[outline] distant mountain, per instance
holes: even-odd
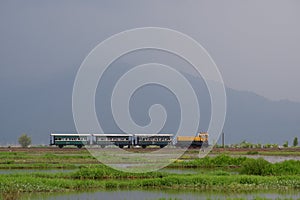
[[[5,87],[0,85],[1,93],[0,105],[1,109],[0,116],[0,121],[1,145],[16,144],[18,136],[25,132],[32,136],[34,144],[49,144],[49,135],[51,131],[66,132],[74,132],[75,128],[72,115],[72,90],[75,74],[71,72],[68,77],[60,78],[56,78],[55,81],[48,81],[42,84],[29,87],[25,86]],[[300,135],[300,103],[285,101],[272,101],[256,94],[251,92],[239,91],[227,88],[227,115],[224,130],[226,137],[226,143],[238,143],[244,140],[257,143],[276,143],[283,144],[287,139],[291,145],[292,138]],[[148,109],[152,104],[157,103],[164,105],[168,113],[168,118],[162,132],[176,132],[180,119],[180,112],[179,105],[174,95],[165,88],[155,85],[147,85],[136,92],[130,102],[131,114],[136,123],[142,125],[149,124]],[[111,90],[114,85],[110,83],[114,83],[119,77],[106,76],[99,85],[96,97],[96,103],[98,118],[102,126],[106,132],[120,132],[113,119],[110,108],[110,100]],[[203,80],[186,74],[185,75],[195,89],[200,103],[201,115],[200,127],[199,130],[206,131],[210,117],[210,98]]]
[[[239,91],[227,88],[227,100],[228,104],[227,111],[227,116],[224,129],[225,135],[226,133],[227,142],[235,143],[244,140],[257,143],[277,143],[282,144],[288,140],[290,145],[295,136],[300,136],[300,103],[292,102],[287,100],[277,101],[272,101],[256,94],[251,92]]]

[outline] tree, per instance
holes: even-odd
[[[24,148],[29,146],[31,143],[31,137],[30,137],[26,134],[22,134],[18,139],[19,144]]]
[[[288,141],[286,141],[283,145],[283,147],[288,147]]]
[[[293,145],[294,147],[298,146],[298,138],[296,136],[293,141]]]

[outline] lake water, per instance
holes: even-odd
[[[242,155],[249,158],[255,158],[253,159],[262,158],[268,161],[269,162],[274,163],[281,162],[287,160],[300,160],[300,156],[274,156],[258,155]]]
[[[164,169],[160,169],[159,172],[164,172],[174,174],[197,174],[202,172],[198,169],[177,169],[163,168]]]
[[[292,156],[294,155],[283,156],[275,155],[277,156],[271,155],[231,155],[229,154],[230,156],[235,157],[245,157],[257,159],[258,158],[262,158],[271,163],[284,162],[282,161],[291,160],[296,160],[300,161],[300,156]],[[215,157],[219,155],[220,154],[211,154],[207,156],[211,157]]]
[[[131,191],[117,190],[114,191],[108,191],[86,192],[77,193],[55,194],[45,194],[29,195],[23,196],[23,200],[35,199],[54,200],[66,200],[70,199],[87,200],[105,199],[120,200],[139,200],[162,199],[180,199],[184,200],[212,199],[221,199],[236,198],[253,199],[256,197],[260,197],[272,199],[280,198],[281,199],[300,199],[300,192],[287,192],[283,193],[273,192],[268,192],[246,193],[230,193],[208,192],[191,191],[179,190],[165,190],[161,191],[155,190],[133,190]]]

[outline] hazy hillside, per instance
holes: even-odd
[[[27,133],[33,137],[33,143],[38,144],[48,144],[49,140],[49,135],[50,131],[69,132],[75,131],[75,127],[73,122],[71,105],[72,99],[72,88],[75,74],[71,72],[67,78],[59,78],[55,81],[48,81],[40,85],[26,86],[21,85],[13,86],[8,90],[4,90],[0,87],[2,92],[0,101],[1,105],[0,120],[1,144],[15,144],[18,136],[23,132]],[[277,143],[282,144],[286,139],[291,143],[293,136],[300,136],[300,103],[285,101],[271,101],[267,99],[250,92],[238,91],[227,88],[227,117],[224,129],[226,136],[226,142],[231,143],[235,143],[245,140],[253,142],[269,143]],[[158,86],[147,86],[135,93],[131,102],[132,115],[138,124],[144,125],[149,122],[147,111],[150,105],[154,103],[160,103],[165,106],[169,117],[162,132],[171,132],[176,130],[178,126],[180,111],[175,97],[166,89]],[[110,108],[107,104],[110,100],[111,86],[108,84],[103,84],[99,86],[97,96],[97,110],[99,119],[105,131],[110,132],[119,131],[112,119]],[[201,130],[206,130],[210,117],[210,103],[206,88],[202,80],[187,75],[193,86],[198,91],[197,95],[200,100],[201,116]]]
[[[252,92],[238,91],[230,89],[227,89],[228,106],[226,123],[225,124],[224,131],[227,136],[227,141],[237,142],[245,139],[252,142],[263,142],[261,143],[269,142],[282,144],[286,140],[288,140],[290,145],[294,136],[300,136],[300,104],[298,103],[284,100],[282,101],[271,101]]]

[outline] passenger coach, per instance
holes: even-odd
[[[82,148],[82,146],[89,145],[91,141],[91,135],[89,134],[56,134],[52,133],[50,136],[50,145],[54,145],[60,147],[58,148],[63,148],[64,146],[71,145],[77,146],[78,148]]]
[[[162,148],[170,144],[171,144],[172,140],[174,135],[172,134],[135,134],[135,145],[140,146],[143,148],[145,148],[148,146],[155,145],[153,146],[158,146],[161,148]]]
[[[125,146],[127,146],[129,147],[134,145],[133,140],[133,135],[131,134],[93,134],[94,139],[95,137],[94,144],[99,146],[103,148],[110,145],[114,145],[119,147],[122,148]]]

